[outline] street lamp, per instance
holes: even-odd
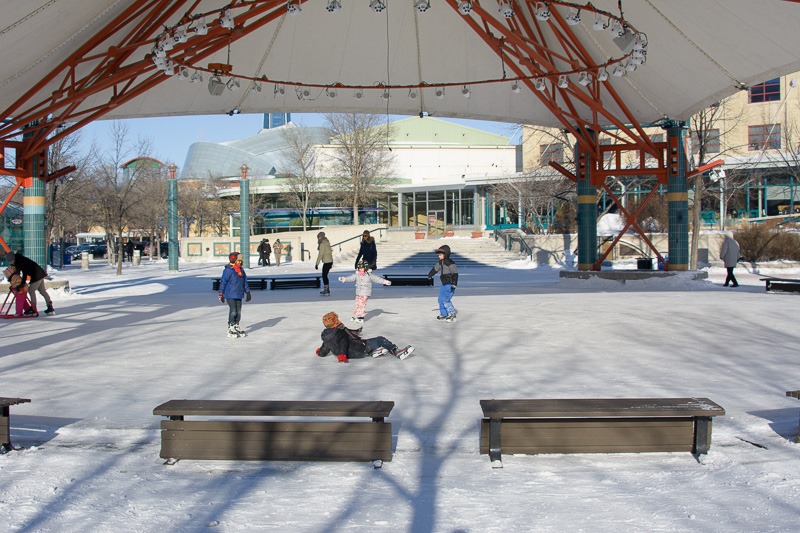
[[[179,254],[178,239],[178,194],[177,181],[175,178],[176,172],[178,167],[173,163],[167,167],[170,174],[168,182],[168,218],[167,222],[168,242],[168,271],[173,272],[178,272],[178,258]],[[160,250],[156,252],[160,255]]]
[[[240,194],[240,251],[245,267],[249,268],[250,264],[250,229],[249,220],[250,216],[249,193],[249,183],[247,179],[247,173],[249,169],[247,165],[243,164],[240,169],[241,171]]]

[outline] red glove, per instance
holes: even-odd
[[[341,354],[337,356],[338,361],[341,363],[349,363],[349,361],[346,355],[345,354]]]
[[[221,292],[219,293],[218,294],[218,298],[221,303],[225,303],[225,299],[223,293]]]
[[[320,353],[321,348],[317,348],[315,352],[316,355],[319,356],[319,351]]]

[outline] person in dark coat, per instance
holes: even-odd
[[[271,246],[268,239],[264,238],[257,248],[259,255],[259,261],[257,265],[270,266],[270,255],[272,252]]]
[[[437,319],[449,322],[456,322],[457,311],[451,301],[456,289],[458,281],[458,272],[456,264],[450,259],[451,251],[449,245],[443,245],[436,250],[439,260],[428,274],[428,278],[433,278],[438,271],[440,274],[441,285],[438,298],[440,313]]]
[[[340,363],[348,363],[350,359],[366,358],[369,354],[374,358],[390,353],[401,360],[406,358],[414,351],[414,347],[409,345],[401,349],[386,338],[381,336],[365,339],[361,337],[361,329],[353,330],[345,327],[335,312],[329,312],[323,316],[322,322],[325,328],[321,334],[322,346],[316,350],[316,356],[323,357],[333,354]]]
[[[128,262],[133,262],[134,245],[133,241],[129,240],[125,243],[125,249],[124,247],[125,255],[126,257]]]
[[[45,314],[50,315],[54,313],[54,309],[52,305],[52,301],[46,289],[45,280],[47,273],[39,264],[21,254],[12,252],[8,252],[5,257],[6,261],[11,265],[14,265],[23,280],[29,279],[29,290],[28,292],[32,308],[25,313],[28,314],[37,314],[36,299],[36,292],[40,292],[46,303]]]
[[[358,268],[358,264],[362,259],[366,263],[369,270],[377,270],[377,250],[375,240],[370,235],[369,231],[365,230],[362,235],[362,239],[360,244],[360,248],[355,262],[356,268]]]
[[[246,302],[251,301],[251,296],[246,273],[243,266],[243,261],[239,252],[232,252],[229,257],[229,264],[225,266],[220,282],[218,297],[221,303],[228,303],[229,308],[228,323],[228,337],[242,337],[247,336],[245,332],[239,325],[241,317],[242,301],[244,297]]]

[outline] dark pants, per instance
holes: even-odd
[[[228,298],[226,300],[229,306],[229,310],[228,325],[238,325],[241,319],[242,299],[234,299]]]
[[[379,348],[385,348],[393,354],[395,353],[398,347],[393,343],[386,338],[387,337],[379,336],[377,337],[369,338],[365,340],[369,353],[373,352]]]
[[[329,285],[329,280],[328,275],[331,269],[332,269],[333,264],[332,262],[330,263],[323,263],[322,270],[322,277],[323,285],[326,287],[330,286]]]
[[[735,277],[733,272],[735,267],[726,267],[727,271],[727,275],[724,284],[724,286],[728,286],[730,282],[734,288],[739,285]]]

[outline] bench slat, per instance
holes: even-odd
[[[165,416],[190,416],[194,415],[211,416],[312,416],[384,418],[388,417],[394,405],[394,401],[258,401],[236,400],[171,400],[154,408],[153,414]]]
[[[797,390],[793,391],[786,391],[786,396],[795,398],[800,399],[800,390]]]
[[[0,397],[0,407],[4,407],[24,403],[30,403],[31,401],[30,399],[20,398]]]
[[[376,460],[391,461],[391,424],[364,422],[210,422],[162,421],[162,444],[160,456],[164,458],[183,459],[253,460]]]
[[[637,399],[522,399],[500,400],[481,400],[480,402],[484,415],[488,417],[531,418],[600,417],[641,417],[710,416],[724,415],[725,411],[722,407],[706,398],[639,398]]]

